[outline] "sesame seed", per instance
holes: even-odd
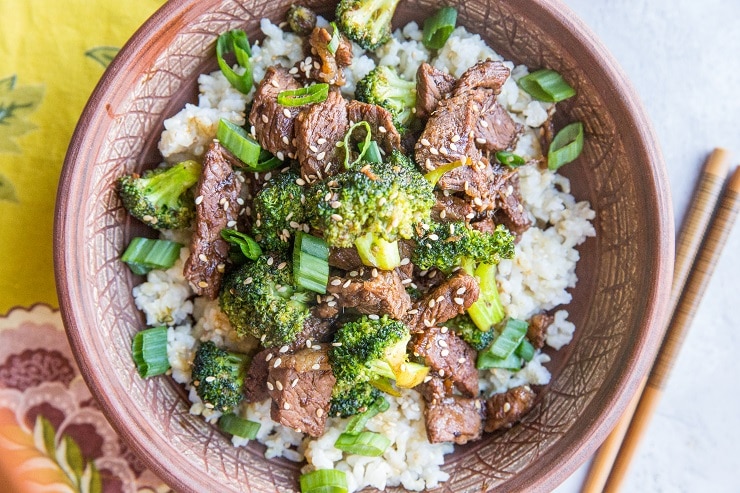
[[[443,155],[448,155],[448,151],[445,147],[441,147],[439,150],[439,152]]]
[[[432,376],[428,375],[424,378],[423,382],[426,383],[427,383],[432,380]]]
[[[434,324],[430,321],[426,319],[423,320],[423,325],[427,327],[432,327],[433,325]]]
[[[378,276],[378,272],[377,268],[373,268],[371,272],[371,276],[374,278],[376,278]]]
[[[350,277],[355,277],[359,275],[358,271],[354,270],[352,271],[350,271],[349,274]]]
[[[286,262],[281,262],[277,267],[278,270],[281,270],[285,268],[287,264]]]
[[[331,170],[332,164],[331,162],[327,164],[324,169],[324,172],[328,174]]]
[[[323,151],[316,155],[317,160],[322,161],[325,157],[326,153]]]
[[[264,114],[261,115],[261,121],[262,119],[263,123],[268,123],[268,117]]]
[[[298,67],[292,67],[289,71],[290,74],[294,75],[298,73]]]
[[[316,411],[316,416],[320,418],[323,416],[324,412],[322,408],[318,408]]]
[[[268,353],[266,357],[265,356],[265,361],[268,362],[272,359],[274,355],[272,353]]]
[[[333,341],[332,346],[337,347],[341,347],[342,345],[342,343],[340,342],[334,342]]]
[[[425,165],[426,169],[430,170],[430,171],[434,169],[433,165],[432,164],[430,159],[428,157],[425,161]]]
[[[403,280],[402,279],[401,284],[404,285],[408,284],[412,282],[412,279],[408,278]]]
[[[311,151],[315,153],[318,152],[318,148],[317,147],[313,145],[309,145],[310,152]]]
[[[432,308],[435,306],[436,302],[434,299],[430,299],[432,300],[429,300],[428,305],[431,309]]]
[[[440,332],[443,333],[443,334],[448,332],[449,330],[450,329],[446,326],[442,326],[440,329]]]
[[[401,267],[402,266],[406,265],[410,263],[410,259],[408,258],[403,258],[400,263]]]
[[[237,222],[234,220],[232,220],[227,222],[227,227],[232,228],[235,226],[236,226]]]
[[[276,156],[280,161],[284,161],[285,156],[284,155],[282,151],[278,151],[276,154]]]
[[[288,402],[286,402],[283,404],[283,408],[286,410],[289,410],[291,406],[290,405]]]
[[[464,357],[462,357],[457,360],[457,363],[462,364],[466,362],[468,360]]]
[[[344,218],[341,215],[337,214],[333,214],[330,216],[333,221],[340,221]]]
[[[510,403],[506,402],[505,402],[503,406],[503,410],[506,414],[511,408],[511,407]]]
[[[309,338],[306,342],[306,344],[307,348],[311,348],[312,344],[311,338],[310,340]]]
[[[482,127],[487,128],[489,126],[487,121],[482,119],[481,121],[480,119],[480,123]]]
[[[211,403],[205,403],[205,407],[209,409],[214,409],[215,406]]]
[[[488,141],[484,138],[479,137],[475,139],[475,142],[479,144],[486,144],[487,142]]]
[[[205,281],[200,281],[199,283],[198,281],[198,286],[202,288],[204,288],[208,287],[208,283]]]
[[[445,373],[444,369],[440,369],[439,372],[438,371],[440,377],[444,377]]]
[[[275,385],[279,391],[282,391],[283,389],[283,385],[279,380],[275,382]]]
[[[378,129],[380,133],[386,133],[387,131],[387,130],[384,126],[380,125]]]
[[[297,178],[295,181],[297,185],[302,186],[306,185],[306,181],[301,178]]]
[[[455,297],[454,300],[455,303],[459,305],[463,305],[464,304],[464,300],[463,298]]]
[[[430,146],[430,143],[426,138],[422,138],[420,141],[420,143],[424,146]]]
[[[441,295],[437,297],[436,300],[437,303],[441,303],[445,299],[443,295]],[[433,271],[432,273],[436,275],[437,271]],[[430,275],[430,277],[434,277],[432,276]]]
[[[351,280],[348,279],[347,282],[346,280],[342,286],[343,288],[347,288],[351,283]]]
[[[316,363],[312,365],[311,369],[314,370],[319,370],[321,366],[320,365],[319,363]]]
[[[279,349],[280,354],[281,353],[285,353],[289,350],[289,346],[285,345]]]
[[[298,384],[299,380],[300,379],[296,378],[291,382],[291,388],[295,387]]]
[[[286,239],[285,241],[287,241],[287,238],[290,236],[290,232],[286,229],[283,229],[281,233]]]
[[[217,264],[217,271],[221,273],[223,273],[225,270],[225,264],[221,263]]]
[[[379,315],[375,314],[369,314],[368,317],[369,319],[374,320],[379,320]]]
[[[443,349],[440,353],[441,356],[444,357],[448,356],[449,354],[449,350],[447,349]]]
[[[439,214],[441,219],[445,219],[447,215],[447,213],[445,209],[443,209]]]
[[[439,236],[436,234],[433,233],[429,235],[428,238],[433,241],[437,241],[439,240]]]
[[[333,286],[337,286],[341,284],[342,284],[342,280],[338,278],[336,279],[334,279],[329,283]]]
[[[456,292],[456,294],[461,295],[465,293],[466,291],[466,287],[464,286],[462,287],[460,287]]]
[[[272,79],[271,78],[270,83],[275,87],[279,87],[279,85],[277,81],[278,80]]]
[[[202,203],[204,197],[201,195],[200,195],[195,198],[195,204],[198,205]]]
[[[269,391],[270,389],[270,391],[274,390],[274,387],[272,383],[268,381],[266,385]]]
[[[228,210],[230,207],[230,203],[227,201],[225,201],[222,207],[223,207],[224,211]]]
[[[321,65],[320,66],[319,62],[314,61],[313,64],[314,68],[316,69],[320,69]]]
[[[454,143],[450,143],[449,146],[450,150],[454,151],[455,152],[457,151],[457,147]]]
[[[413,315],[418,314],[419,310],[417,309],[412,309],[407,312],[409,315]]]
[[[279,357],[275,359],[273,366],[273,368],[275,368],[279,367],[282,362],[281,357],[280,359]]]
[[[468,219],[473,219],[475,217],[475,213],[473,212],[470,213],[465,216]]]
[[[284,116],[287,118],[291,118],[291,111],[286,108],[284,108],[283,111]]]
[[[476,409],[480,409],[481,407],[481,401],[476,399],[475,404]]]
[[[213,376],[209,376],[205,378],[205,381],[209,383],[213,382],[217,379]]]
[[[435,148],[434,147],[430,147],[430,153],[433,155],[439,155],[439,151]]]
[[[208,260],[207,256],[203,253],[200,253],[198,257],[201,261],[205,262],[209,261]]]
[[[459,136],[461,135],[455,135],[451,138],[451,142],[455,143],[459,141],[461,137]]]
[[[274,258],[273,257],[269,257],[267,260],[267,264],[268,266],[272,266],[274,262]]]
[[[283,136],[282,139],[283,143],[287,145],[291,144],[290,143],[290,141],[288,137],[287,136]]]
[[[330,204],[331,208],[336,209],[342,206],[340,201],[332,201]]]

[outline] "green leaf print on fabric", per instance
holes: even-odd
[[[105,69],[107,67],[119,51],[119,47],[105,46],[101,46],[92,48],[85,52],[85,55],[91,58],[102,65]]]
[[[22,151],[15,139],[37,128],[35,124],[27,120],[28,116],[36,110],[43,99],[44,85],[32,85],[16,86],[16,74],[0,80],[0,152],[13,153],[21,153]]]
[[[15,187],[11,181],[5,176],[0,172],[0,201],[4,200],[10,202],[19,202],[15,192]]]

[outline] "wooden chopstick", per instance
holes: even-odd
[[[701,300],[740,208],[740,168],[736,168],[724,192],[716,213],[687,280],[685,288],[678,303],[657,358],[648,377],[645,387],[604,488],[605,493],[617,492],[626,474],[631,459],[657,405],[686,334],[693,320]]]
[[[684,221],[678,238],[672,285],[667,314],[672,317],[682,293],[688,276],[722,191],[728,170],[728,153],[725,149],[717,148],[710,155],[705,164],[691,202],[691,206]],[[606,483],[647,381],[647,375],[642,381],[637,392],[612,431],[599,449],[593,460],[586,479],[580,493],[600,493]]]

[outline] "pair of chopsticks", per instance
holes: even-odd
[[[649,374],[642,382],[640,388],[623,415],[596,455],[580,493],[617,493],[626,475],[630,462],[645,431],[662,394],[682,343],[693,319],[740,207],[740,168],[736,168],[728,180],[728,151],[718,148],[711,153],[704,167],[689,210],[678,238],[672,288],[669,300],[669,321],[663,341]]]

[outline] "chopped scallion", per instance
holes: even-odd
[[[167,327],[162,326],[143,330],[135,334],[132,343],[132,356],[139,374],[143,378],[164,374],[170,367],[167,352]]]
[[[478,352],[478,356],[476,364],[476,368],[480,370],[498,368],[514,371],[521,369],[522,363],[522,359],[514,353],[505,358],[500,358],[493,355],[487,351]]]
[[[218,64],[222,72],[231,85],[241,92],[245,94],[249,93],[253,85],[253,81],[252,68],[250,59],[251,53],[251,48],[246,33],[241,30],[232,30],[224,33],[219,36],[216,44],[216,51]],[[236,73],[232,68],[224,59],[224,55],[233,51],[236,57],[237,63],[245,70],[241,75]]]
[[[520,345],[516,348],[515,354],[523,359],[523,360],[528,362],[531,361],[535,353],[535,348],[526,338],[521,341]]]
[[[232,413],[228,413],[221,416],[218,421],[218,425],[221,430],[232,435],[242,438],[246,438],[251,440],[255,439],[261,426],[260,423],[244,419]]]
[[[179,253],[182,245],[173,241],[140,237],[135,237],[131,241],[120,259],[128,265],[132,272],[137,275],[143,275],[154,269],[166,269],[172,267],[179,257]]]
[[[517,82],[520,88],[535,98],[542,101],[549,102],[558,102],[570,98],[576,94],[575,89],[568,84],[558,72],[550,69],[540,69],[521,78]]]
[[[371,125],[366,121],[360,121],[353,124],[348,130],[343,139],[341,147],[343,147],[345,151],[344,165],[346,170],[353,169],[358,163],[362,162],[371,142]],[[358,145],[361,150],[359,156],[355,160],[350,163],[351,156],[350,147],[350,140],[353,133],[360,126],[364,127],[366,131],[365,140]]]
[[[244,163],[246,168],[252,171],[263,171],[258,166],[261,150],[260,145],[248,135],[246,131],[241,127],[225,119],[220,119],[217,129],[216,137],[222,145]]]
[[[330,25],[333,29],[331,38],[327,45],[327,50],[333,55],[335,54],[339,46],[340,42],[340,32],[335,22],[331,22]]]
[[[333,446],[338,449],[351,454],[372,457],[376,457],[382,455],[391,443],[390,439],[383,435],[378,433],[368,431],[364,431],[359,433],[341,433]]]
[[[347,493],[348,487],[346,473],[342,471],[333,469],[319,469],[312,472],[301,475],[299,479],[301,493]]]
[[[389,408],[389,403],[385,398],[381,396],[372,403],[365,412],[352,416],[346,426],[345,433],[355,434],[363,431],[368,421],[378,414],[387,411]]]
[[[294,282],[299,286],[310,290],[320,294],[325,294],[329,275],[329,249],[325,240],[297,230],[294,246],[293,255]]]
[[[469,164],[469,158],[465,157],[460,160],[450,163],[442,165],[433,170],[426,173],[424,177],[432,186],[436,186],[436,185],[443,175],[461,166]]]
[[[325,83],[317,83],[306,87],[290,90],[281,91],[277,96],[277,100],[278,104],[288,107],[294,107],[312,103],[317,103],[326,100],[328,96],[329,85]]]
[[[382,156],[377,142],[373,140],[374,141],[370,141],[369,146],[366,151],[363,146],[364,142],[359,143],[359,147],[361,152],[365,150],[364,154],[364,161],[371,163],[382,163]]]
[[[517,167],[525,164],[525,160],[520,156],[509,151],[500,151],[495,154],[496,159],[502,164],[509,167]]]
[[[557,170],[562,166],[576,159],[582,152],[584,143],[583,126],[582,122],[576,122],[568,125],[559,131],[552,141],[549,148],[548,155],[548,168],[551,170]]]
[[[441,49],[444,45],[454,29],[456,24],[457,12],[455,8],[447,6],[440,9],[432,16],[426,19],[424,23],[422,41],[425,47],[429,49]]]
[[[528,326],[527,322],[518,319],[510,318],[499,336],[494,341],[488,351],[494,356],[501,358],[505,358],[512,354],[524,338],[526,334]]]
[[[262,254],[262,250],[257,242],[245,233],[232,229],[223,229],[220,233],[221,237],[232,247],[230,250],[230,257],[233,262],[239,264],[243,263],[245,259],[256,260]]]

